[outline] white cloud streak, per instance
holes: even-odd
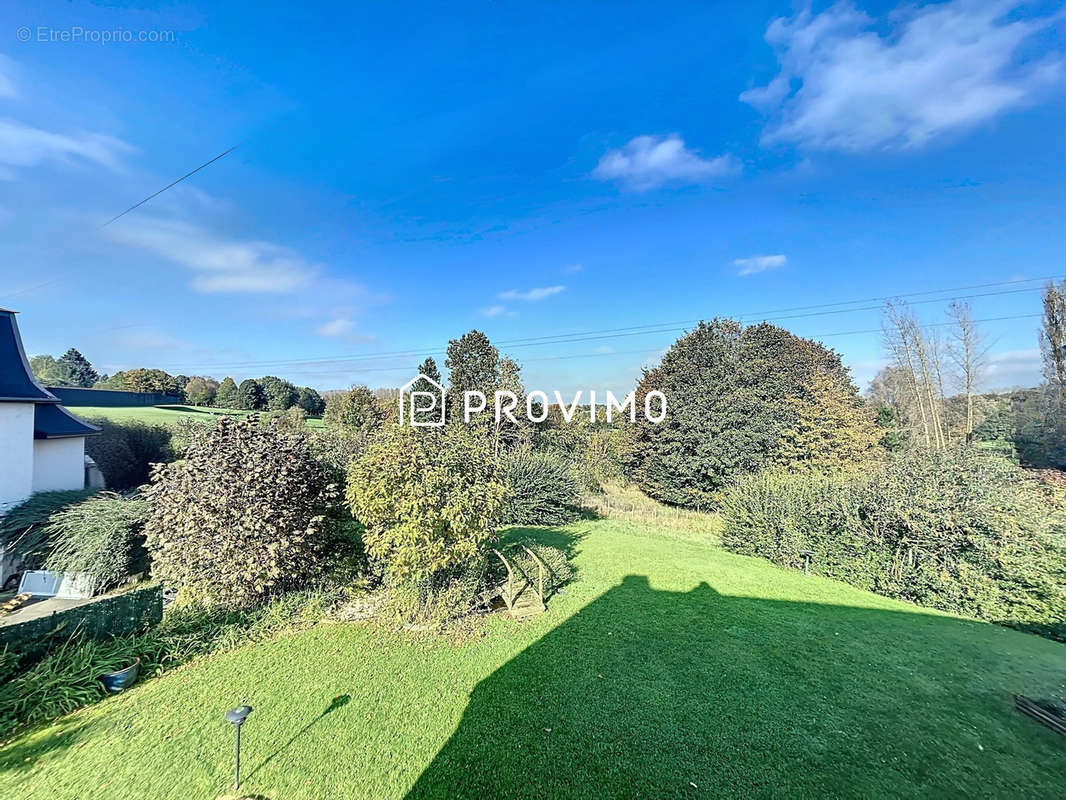
[[[616,181],[632,191],[645,191],[657,188],[667,183],[700,183],[739,172],[741,168],[738,160],[730,154],[710,159],[703,158],[687,147],[680,135],[672,134],[666,137],[644,135],[633,138],[621,148],[609,150],[600,160],[592,175],[601,180]]]
[[[763,135],[763,144],[792,143],[809,149],[859,151],[920,148],[942,134],[963,130],[1036,100],[1041,91],[1064,78],[1063,59],[1057,55],[1026,63],[1015,56],[1021,44],[1036,33],[1050,27],[1061,15],[1027,18],[1014,14],[1020,3],[1000,0],[954,0],[899,8],[885,20],[874,20],[848,2],[840,2],[817,15],[807,8],[790,18],[774,19],[764,37],[776,51],[781,70],[768,85],[741,93],[740,99],[767,113],[769,124]]]
[[[775,254],[773,255],[763,255],[734,259],[733,264],[739,268],[738,273],[739,276],[746,276],[763,272],[779,268],[785,265],[787,259],[784,254]]]
[[[145,251],[191,270],[194,274],[192,288],[202,293],[283,293],[306,286],[319,271],[318,267],[308,263],[292,250],[264,240],[226,239],[194,225],[178,221],[153,218],[125,219],[122,224],[105,229],[105,235],[117,242]]]
[[[529,302],[539,301],[560,293],[564,291],[566,287],[562,285],[556,285],[554,286],[533,288],[526,291],[513,290],[508,290],[499,294],[499,298],[503,300],[509,300]]]

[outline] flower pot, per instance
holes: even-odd
[[[137,678],[141,661],[138,656],[130,666],[120,670],[103,674],[99,678],[108,692],[117,693],[122,691],[130,686]]]

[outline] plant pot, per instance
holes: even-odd
[[[100,675],[99,679],[103,684],[106,690],[112,693],[118,693],[129,687],[137,678],[141,661],[138,656],[130,666],[120,670]]]

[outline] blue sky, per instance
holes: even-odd
[[[1064,17],[1061,4],[949,0],[925,5],[540,3],[354,4],[343,12],[308,3],[288,8],[268,4],[12,3],[0,11],[0,303],[16,310],[31,354],[79,347],[102,371],[153,365],[175,373],[241,377],[274,374],[321,388],[400,385],[425,354],[440,354],[449,339],[477,326],[523,364],[527,388],[625,390],[693,320],[719,315],[764,317],[839,349],[862,387],[883,363],[876,301],[786,313],[783,309],[1017,280],[1015,284],[916,297],[915,310],[929,323],[941,322],[947,298],[970,294],[977,319],[1039,313],[1038,277],[1062,275],[1066,206]],[[994,347],[989,386],[1035,383],[1039,376],[1036,317],[986,323]],[[108,226],[107,219],[237,143],[236,151]],[[527,341],[588,330],[584,341]]]

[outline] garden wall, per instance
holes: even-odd
[[[176,404],[182,402],[182,398],[177,395],[160,392],[138,392],[74,387],[48,386],[48,390],[59,398],[63,404],[73,406],[120,407],[137,406],[150,406],[164,404]]]
[[[129,634],[158,623],[162,616],[162,587],[156,584],[135,589],[119,594],[102,596],[80,605],[45,616],[0,628],[0,648],[6,646],[24,660],[36,658],[79,630],[89,638],[100,639]]]

